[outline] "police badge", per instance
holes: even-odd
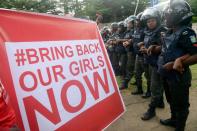
[[[190,41],[191,39],[192,44],[196,44],[197,42],[197,40],[195,36],[190,36]]]

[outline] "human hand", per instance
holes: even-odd
[[[147,49],[145,47],[141,47],[139,51],[145,54],[147,54]]]
[[[173,69],[174,62],[169,62],[164,65],[163,66],[164,69],[168,71],[169,71]]]
[[[178,59],[175,60],[173,67],[173,69],[181,73],[182,74],[184,70],[183,63],[182,65],[182,60],[178,58]]]
[[[123,46],[126,47],[130,44],[128,43],[130,42],[126,41],[124,43],[123,41]]]
[[[149,48],[147,50],[147,54],[150,55],[151,55],[156,46],[157,45],[153,45],[149,46]]]

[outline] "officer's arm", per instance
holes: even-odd
[[[108,46],[109,45],[113,44],[113,39],[109,39],[107,42]]]
[[[144,46],[144,42],[141,42],[136,45],[140,48],[143,46]]]
[[[184,66],[187,66],[192,65],[197,63],[197,54],[193,55],[189,55],[188,53],[187,59],[186,57],[182,62]]]
[[[132,40],[130,39],[118,39],[117,42],[120,43],[121,41],[121,43]]]
[[[133,39],[129,39],[128,41],[128,45],[133,44]]]
[[[161,46],[156,45],[152,45],[148,48],[147,53],[148,55],[155,54],[160,54],[161,52]]]
[[[181,74],[184,70],[184,66],[189,66],[197,63],[197,54],[193,55],[187,54],[183,56],[176,59],[173,66],[173,69],[179,71]]]
[[[160,54],[161,52],[161,48],[163,47],[159,46],[156,46],[155,50],[153,51],[157,54]]]
[[[188,53],[176,59],[173,67],[174,69],[182,73],[184,70],[184,66],[189,66],[197,63],[197,41],[195,32],[192,30],[187,30],[183,32],[180,38],[180,48],[184,49],[184,50]]]
[[[180,57],[175,60],[173,65],[173,69],[181,73],[183,73],[184,70],[184,66],[183,61],[184,61],[191,56],[189,54],[185,54],[187,55],[184,55]]]

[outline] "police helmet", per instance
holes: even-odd
[[[143,13],[144,12],[140,12],[138,15],[137,13],[136,20],[140,20]]]
[[[140,26],[141,27],[145,27],[145,25],[144,21],[141,20],[141,15],[142,17],[143,12],[140,12],[136,17],[136,22],[139,22]]]
[[[109,32],[110,30],[108,26],[104,26],[101,30],[102,34],[104,32]]]
[[[127,18],[127,23],[132,22],[134,22],[136,20],[136,16],[132,15]]]
[[[164,11],[164,15],[166,20],[166,25],[169,27],[174,26],[188,20],[188,18],[190,22],[191,21],[193,14],[191,11],[191,7],[190,6],[186,1],[182,0],[171,0],[169,4],[167,6]]]
[[[111,24],[111,28],[113,29],[117,29],[118,27],[118,23],[115,22]]]
[[[118,26],[121,27],[126,27],[126,25],[124,21],[120,21],[119,23],[118,21]]]
[[[160,11],[156,8],[152,7],[150,7],[146,9],[143,13],[140,20],[145,22],[149,19],[154,18],[157,20],[158,24],[161,22],[161,15]]]

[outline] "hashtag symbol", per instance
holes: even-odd
[[[25,58],[25,54],[23,49],[17,49],[15,54],[14,54],[16,58],[16,62],[18,66],[21,66],[25,64],[26,59]]]

